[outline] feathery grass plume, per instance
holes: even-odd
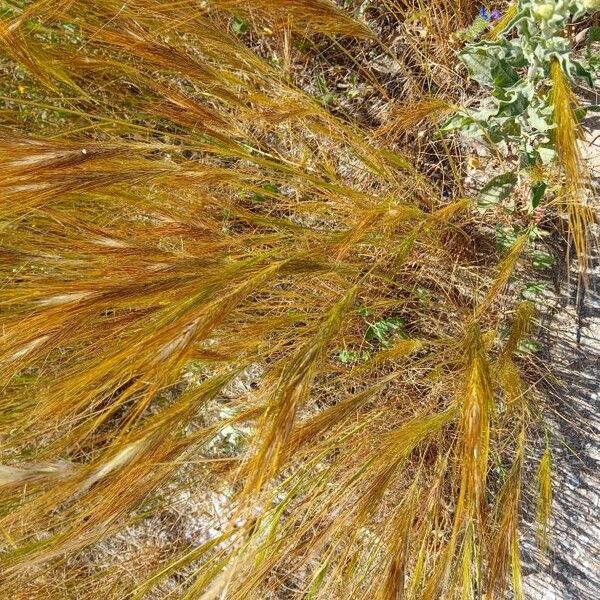
[[[552,83],[551,101],[554,113],[554,122],[556,126],[555,137],[557,151],[561,165],[567,178],[567,184],[575,190],[580,188],[585,177],[582,171],[583,167],[582,159],[578,145],[579,129],[574,110],[574,102],[575,98],[559,61],[555,59],[551,63],[550,72]]]
[[[568,216],[568,233],[575,249],[576,256],[580,264],[580,269],[583,274],[589,258],[589,228],[595,221],[595,214],[586,203],[585,195],[588,176],[578,143],[580,135],[580,129],[575,112],[575,97],[559,61],[554,59],[550,67],[550,72],[552,87],[550,98],[553,110],[555,142],[559,163],[565,178],[563,202]]]
[[[501,290],[505,287],[513,273],[519,259],[528,241],[529,237],[527,233],[523,233],[515,240],[507,254],[498,267],[497,275],[490,288],[477,308],[477,315],[482,315],[490,306]]]
[[[211,0],[214,5],[220,8],[236,11],[244,10],[253,15],[270,17],[276,21],[282,14],[287,17],[286,22],[295,30],[301,33],[305,30],[332,35],[343,35],[355,37],[359,37],[371,35],[367,27],[336,7],[334,3],[329,0]]]
[[[441,598],[473,593],[470,575],[483,587],[491,570],[503,574],[518,561],[518,547],[492,563],[484,541],[491,531],[488,504],[498,507],[493,523],[513,523],[514,503],[497,502],[503,487],[488,475],[490,447],[508,461],[515,430],[494,419],[491,367],[503,354],[478,329],[497,331],[508,314],[516,314],[515,331],[525,330],[525,316],[503,292],[522,245],[499,264],[482,264],[475,249],[480,216],[461,192],[458,177],[437,176],[451,157],[427,131],[422,150],[409,141],[404,147],[311,94],[311,70],[338,59],[334,35],[341,35],[356,61],[381,52],[406,76],[397,95],[414,123],[424,116],[423,101],[440,110],[459,102],[462,89],[454,71],[451,32],[469,22],[477,8],[472,1],[386,2],[370,9],[374,18],[398,20],[407,44],[397,51],[375,39],[362,24],[326,0],[276,2],[131,0],[0,2],[1,55],[7,75],[0,84],[0,275],[0,532],[0,595],[10,597],[145,597],[259,599],[299,590],[311,598]],[[369,67],[373,94],[391,83]],[[429,33],[425,42],[406,17],[420,18]],[[474,301],[480,289],[490,290],[479,313]],[[516,356],[510,367],[529,386]],[[531,413],[522,411],[523,428],[535,427]],[[246,19],[247,31],[235,30],[236,19]]]
[[[400,135],[411,129],[422,122],[427,121],[432,124],[437,124],[445,117],[456,110],[453,106],[449,105],[446,101],[434,97],[430,98],[426,98],[419,102],[413,102],[395,105],[392,109],[389,117],[379,128],[378,133],[384,136],[389,134]]]
[[[461,490],[456,513],[456,521],[459,525],[461,519],[476,519],[481,527],[486,519],[485,496],[488,462],[491,420],[494,407],[494,399],[489,365],[484,344],[478,327],[474,326],[467,336],[467,369],[462,401],[461,413],[462,461]]]
[[[495,509],[501,519],[496,524],[496,530],[490,544],[491,564],[488,581],[488,587],[490,598],[500,598],[505,597],[508,584],[508,570],[512,571],[512,585],[515,598],[523,599],[521,576],[519,542],[518,534],[519,528],[519,511],[522,486],[522,471],[524,458],[525,438],[525,433],[522,429],[518,435],[515,459],[507,476]]]
[[[248,480],[248,490],[260,490],[265,479],[274,476],[279,470],[283,449],[291,432],[296,415],[309,393],[314,373],[315,362],[323,358],[323,351],[330,340],[337,332],[346,313],[354,300],[356,289],[353,288],[336,303],[328,313],[324,322],[318,326],[315,338],[308,341],[282,370],[273,398],[269,400],[264,422],[259,423],[259,430],[264,437],[260,444],[260,450],[252,461],[250,471],[254,476]]]
[[[526,393],[527,387],[522,377],[519,369],[512,358],[502,358],[498,361],[497,365],[496,379],[503,392],[504,399],[510,409],[515,408],[520,408],[519,405],[526,401]]]
[[[0,465],[0,487],[19,485],[25,482],[33,482],[44,479],[56,478],[60,478],[67,475],[70,467],[67,463],[51,463],[45,464],[41,463],[39,464],[32,464],[22,465],[18,467]]]
[[[466,356],[464,363],[463,381],[457,391],[457,402],[459,409],[459,441],[454,451],[460,458],[457,462],[457,480],[455,484],[458,488],[452,522],[452,532],[437,564],[432,570],[423,592],[423,598],[429,600],[440,596],[450,581],[461,597],[473,599],[475,586],[481,586],[481,557],[487,553],[485,547],[488,525],[487,488],[488,462],[494,403],[493,387],[486,346],[479,328],[476,324],[472,324],[463,340]]]
[[[551,514],[553,497],[552,486],[552,456],[549,447],[547,446],[541,458],[539,465],[537,474],[538,490],[538,501],[536,518],[537,528],[537,537],[540,548],[544,553],[548,547],[548,527]]]
[[[474,555],[475,549],[473,523],[468,521],[464,534],[462,543],[461,570],[460,578],[461,584],[461,589],[460,596],[461,600],[475,600],[475,588],[480,585],[478,574],[474,569],[475,559]]]
[[[516,307],[515,316],[510,331],[509,336],[504,345],[501,355],[500,360],[505,360],[510,358],[517,349],[519,343],[523,337],[529,333],[535,313],[535,307],[531,302],[523,301]]]
[[[405,502],[400,506],[392,520],[393,534],[391,537],[391,543],[389,555],[389,564],[384,586],[379,587],[379,594],[378,598],[382,600],[402,598],[404,595],[406,575],[407,551],[409,547],[409,542],[408,535],[410,531],[410,524],[413,519],[416,508],[416,501],[417,497],[415,485]]]

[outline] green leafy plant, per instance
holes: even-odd
[[[400,317],[391,317],[382,319],[370,324],[366,332],[365,338],[368,342],[375,343],[385,348],[389,346],[392,340],[396,337],[405,337],[406,335],[404,318]]]
[[[355,364],[360,361],[367,361],[371,356],[368,351],[363,351],[361,352],[353,350],[341,350],[338,355],[338,358],[341,363],[347,365],[351,365]]]
[[[533,281],[525,284],[524,288],[521,293],[522,297],[527,300],[534,301],[543,293],[547,286],[545,282],[537,281]]]
[[[550,268],[554,265],[555,261],[554,257],[546,252],[540,251],[534,251],[532,254],[532,263],[535,269],[543,269]]]
[[[232,20],[231,25],[231,29],[233,33],[239,34],[243,34],[249,31],[249,25],[247,21],[241,17],[235,16]]]
[[[582,173],[582,162],[577,149],[577,121],[585,112],[585,108],[575,112],[574,101],[567,82],[583,81],[593,86],[591,53],[576,58],[566,33],[567,25],[572,21],[593,13],[600,7],[599,2],[575,0],[554,2],[537,0],[519,0],[494,38],[468,43],[459,55],[471,78],[487,90],[488,96],[475,107],[469,107],[455,114],[443,127],[443,131],[459,129],[466,134],[480,138],[501,154],[515,154],[517,159],[511,170],[495,177],[484,186],[479,195],[480,206],[484,209],[507,198],[526,173],[530,183],[530,210],[535,209],[541,203],[549,183],[535,175],[558,161],[568,182],[567,202],[571,232],[575,239],[579,257],[585,259],[588,253],[584,238],[590,222],[581,203],[581,189],[585,177]]]

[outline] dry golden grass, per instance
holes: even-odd
[[[551,76],[552,84],[551,101],[553,109],[555,128],[555,142],[560,163],[564,177],[563,196],[563,204],[568,217],[568,234],[574,247],[583,274],[587,270],[590,255],[589,238],[589,228],[596,220],[594,210],[587,205],[585,188],[589,178],[578,144],[581,136],[579,127],[575,112],[575,98],[559,61],[555,59],[551,66]]]
[[[533,321],[530,308],[503,294],[526,240],[520,237],[506,257],[486,256],[478,249],[479,213],[461,191],[460,172],[450,175],[452,193],[415,166],[413,148],[385,147],[382,132],[337,116],[293,82],[289,70],[268,62],[231,30],[231,17],[245,18],[290,40],[335,35],[373,39],[373,33],[325,0],[287,2],[118,0],[87,2],[37,0],[27,4],[2,0],[1,49],[6,77],[2,86],[0,153],[0,322],[0,445],[1,594],[13,598],[357,598],[471,598],[485,588],[493,598],[506,597],[509,581],[520,598],[519,536],[523,465],[537,430],[535,399],[517,347]],[[139,545],[139,554],[105,568],[93,561],[99,542],[157,514],[169,503],[165,489],[189,489],[192,470],[196,495],[227,489],[228,503],[218,532],[207,521],[204,542]],[[433,100],[431,86],[451,65],[449,30],[468,23],[477,5],[472,2],[385,2],[385,9],[400,19],[424,10],[433,35],[417,61],[425,76],[414,76],[415,64],[403,63],[406,96],[400,118],[406,131],[450,104],[460,85],[449,85]],[[223,397],[223,389],[258,364],[262,376],[236,397]],[[549,515],[549,462],[540,465],[542,523]],[[241,440],[233,451],[216,444],[224,430],[237,431]],[[407,32],[407,55],[419,37]]]

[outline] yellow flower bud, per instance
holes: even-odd
[[[533,8],[533,14],[536,19],[544,21],[547,21],[551,19],[554,13],[554,8],[553,4],[549,3],[543,3],[545,4],[538,5]]]
[[[583,0],[583,5],[587,11],[592,12],[600,9],[600,0]]]

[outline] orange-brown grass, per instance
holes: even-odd
[[[530,326],[532,313],[503,294],[526,240],[520,238],[506,258],[479,256],[475,234],[480,215],[457,188],[448,196],[399,149],[382,146],[377,132],[337,117],[231,32],[232,15],[287,25],[288,35],[373,35],[325,0],[289,2],[110,0],[64,2],[1,3],[0,45],[8,76],[2,84],[0,148],[0,381],[0,564],[2,597],[231,598],[473,598],[476,588],[502,598],[511,584],[520,595],[518,536],[523,467],[534,426],[528,382],[519,371],[518,342]],[[97,556],[102,544],[170,510],[177,491],[208,498],[223,493],[228,501],[195,542],[174,537],[157,544],[134,541],[136,559],[103,563]],[[471,14],[474,4],[437,1],[428,17],[439,30]],[[549,514],[547,461],[543,463],[541,521]],[[235,395],[226,391],[257,367],[260,375]],[[416,10],[425,3],[385,2],[394,11]],[[489,475],[500,462],[512,465],[504,481]],[[222,437],[233,430],[239,436],[235,447],[225,448]],[[516,321],[505,340],[506,314]],[[411,124],[428,115],[417,106]],[[432,40],[433,58],[445,54]]]
[[[563,197],[562,204],[566,211],[568,219],[568,234],[574,248],[582,273],[585,273],[589,260],[590,252],[588,235],[590,227],[595,221],[595,212],[586,204],[586,185],[589,179],[578,143],[580,136],[580,128],[575,113],[575,98],[559,61],[555,59],[552,63],[550,71],[552,83],[551,102],[553,110],[555,130],[554,134],[559,163],[564,176]]]

